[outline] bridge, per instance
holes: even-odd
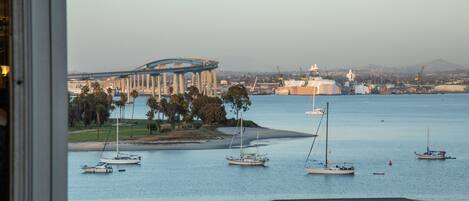
[[[193,58],[171,58],[154,61],[138,67],[132,70],[107,72],[83,73],[78,73],[68,74],[68,81],[85,81],[89,83],[93,80],[104,80],[108,81],[111,88],[122,93],[129,95],[134,89],[141,94],[150,94],[153,96],[157,95],[159,100],[162,95],[181,94],[185,92],[189,82],[186,78],[186,74],[190,72],[190,86],[194,86],[198,88],[201,93],[208,95],[216,95],[217,89],[218,88],[215,69],[218,68],[218,62],[212,60]],[[172,74],[172,79],[168,79],[168,74]],[[167,86],[171,83],[172,87]]]

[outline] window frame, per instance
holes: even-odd
[[[17,201],[23,200],[28,201],[58,201],[67,200],[67,93],[66,89],[67,67],[66,0],[16,0],[11,2],[11,32],[11,43],[12,79],[11,84],[12,90],[10,98],[12,110],[10,116],[11,123],[10,142],[10,200]]]

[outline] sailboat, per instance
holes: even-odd
[[[319,87],[316,87],[316,89],[313,93],[313,102],[312,111],[306,111],[305,114],[308,115],[322,115],[324,113],[322,109],[323,108],[316,108],[315,105],[315,95],[319,89]]]
[[[447,159],[445,151],[438,151],[430,150],[429,145],[429,130],[427,127],[427,143],[426,152],[422,153],[420,153],[414,152],[418,159],[431,160],[443,160]]]
[[[315,166],[310,166],[305,168],[305,171],[310,174],[336,175],[353,175],[354,173],[354,168],[353,164],[349,163],[333,164],[329,163],[328,158],[328,122],[329,116],[328,118],[329,110],[329,102],[327,102],[326,107],[326,138],[325,155],[325,159],[324,163],[319,163],[317,167]],[[311,146],[311,147],[310,151],[306,160],[306,164],[308,161],[314,144],[314,140]],[[319,131],[319,128],[320,124],[319,124],[318,129]],[[322,117],[321,120],[322,122]]]
[[[141,161],[141,156],[122,153],[119,152],[119,118],[117,118],[116,131],[116,153],[115,157],[109,158],[101,158],[100,161],[109,164],[139,164]]]
[[[240,154],[239,158],[237,157],[230,156],[226,156],[226,159],[230,165],[234,165],[253,166],[264,166],[267,161],[269,161],[268,157],[264,154],[259,154],[258,150],[257,148],[257,152],[253,153],[249,153],[244,151],[243,146],[243,136],[244,132],[242,115],[241,114],[240,123]],[[257,139],[259,139],[259,134],[257,131]],[[234,135],[233,138],[235,137]]]

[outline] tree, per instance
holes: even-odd
[[[155,114],[159,109],[159,104],[155,97],[151,96],[153,97],[148,98],[147,101],[146,105],[148,106],[150,110],[148,111],[146,115],[148,120],[147,127],[149,128],[150,132],[151,135],[154,127],[155,124],[156,125],[156,129],[159,130],[159,126],[157,121],[156,123],[152,123],[152,121],[154,118]]]
[[[231,111],[235,113],[236,117],[236,119],[239,119],[239,112],[242,110],[244,112],[248,110],[251,103],[247,90],[243,85],[239,84],[229,87],[228,91],[222,94],[223,101],[226,103],[231,105]]]
[[[128,99],[127,94],[123,93],[120,93],[120,98],[119,102],[121,117],[121,119],[125,119],[125,106],[127,103]]]
[[[186,101],[185,96],[181,94],[176,94],[178,95],[172,95],[170,98],[170,99],[169,103],[175,107],[175,111],[174,111],[176,116],[175,119],[176,121],[180,121],[182,118],[185,122],[189,122],[190,120],[187,116],[188,113],[189,115],[189,103],[190,102]]]
[[[133,120],[134,115],[135,101],[136,99],[139,95],[138,91],[134,89],[134,90],[131,91],[130,96],[132,96],[133,99],[132,104],[132,114],[131,119]]]
[[[71,98],[69,94],[69,96],[68,119],[68,123],[69,127],[73,127],[75,126],[75,122],[80,121],[81,117],[80,119],[80,107],[79,98],[75,97],[76,98]]]
[[[204,124],[208,124],[221,123],[225,121],[226,119],[226,112],[224,106],[216,103],[211,103],[206,105],[202,108],[202,109],[200,113],[201,118]]]

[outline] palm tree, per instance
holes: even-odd
[[[131,95],[133,99],[132,104],[133,108],[132,106],[132,117],[131,117],[133,121],[134,113],[135,103],[136,97],[140,96],[139,95],[138,91],[134,89],[130,94],[130,97]]]
[[[152,134],[152,125],[151,120],[153,120],[155,112],[157,112],[159,108],[159,104],[156,99],[156,98],[152,96],[153,97],[148,98],[147,103],[146,102],[147,106],[151,109],[147,112],[147,116],[146,114],[149,123],[148,123],[150,130],[150,134]],[[159,126],[157,126],[158,131],[159,130]]]
[[[121,103],[119,103],[121,107],[121,113],[124,114],[120,116],[124,118],[122,119],[125,119],[125,106],[127,103],[128,99],[127,94],[123,93],[120,93],[120,100],[119,102]]]

